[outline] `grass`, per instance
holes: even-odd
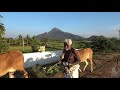
[[[53,78],[55,74],[59,73],[59,72],[63,71],[63,66],[59,65],[57,65],[53,68],[51,70],[49,70],[50,68],[51,67],[56,64],[54,63],[52,64],[50,64],[42,66],[40,65],[36,65],[32,67],[26,68],[26,70],[29,74],[31,79],[32,78]],[[47,73],[48,70],[50,71],[48,72]]]
[[[28,68],[26,68],[26,69],[30,75],[31,78],[49,78],[54,77],[54,75],[58,73],[63,72],[63,66],[61,65],[57,65],[48,72],[50,73],[46,73],[47,70],[55,64],[56,63],[51,63],[53,64],[43,65],[45,66],[36,65],[32,67]],[[53,41],[52,42],[48,42],[46,47],[46,51],[47,51],[62,50],[63,48],[63,42],[59,42]],[[20,50],[25,53],[33,52],[32,51],[32,50],[31,46],[25,46],[23,51],[23,47],[21,46],[10,46],[9,50]],[[93,58],[96,60],[97,58],[98,60],[96,61],[100,61],[102,59],[103,59],[103,61],[106,54],[107,56],[108,52],[94,52]],[[76,48],[80,48],[80,44],[83,44],[78,41],[75,42],[73,42],[73,47]],[[3,77],[4,78],[8,78],[8,74]],[[83,62],[82,66],[84,64]]]
[[[32,52],[32,50],[31,46],[25,46],[23,51],[23,47],[21,46],[10,46],[9,50],[19,50],[25,53]]]
[[[53,68],[47,73],[48,69],[56,64],[57,63],[53,63],[51,64],[46,65],[40,66],[42,65],[36,65],[32,67],[26,68],[26,70],[29,74],[31,79],[32,78],[52,78],[57,77],[55,76],[57,75],[61,75],[59,74],[63,72],[63,70],[64,70],[62,65],[57,65]],[[95,52],[93,59],[94,59],[97,64],[98,65],[93,67],[97,68],[95,67],[102,65],[100,64],[108,59],[109,61],[110,58],[109,57],[112,56],[113,54],[111,51],[110,55],[109,53],[99,52]],[[23,74],[20,74],[18,71],[16,74],[16,77],[21,78],[23,78]],[[9,48],[12,49],[18,49],[22,50],[22,47],[18,46],[14,46],[14,47]],[[32,48],[28,46],[27,46],[26,45],[25,50],[29,50],[28,51]],[[81,63],[81,68],[83,71],[83,65],[84,67],[85,63]],[[86,69],[89,71],[90,71],[90,63]],[[8,78],[8,74],[2,77],[3,78]],[[120,51],[117,51],[119,52],[115,52],[118,53],[120,52]],[[57,76],[58,77],[58,78],[62,76]],[[108,56],[105,55],[109,55],[110,56],[108,57]]]
[[[50,41],[52,42],[47,42],[47,44],[45,50],[45,51],[49,51],[62,50],[64,45],[63,42],[62,42]],[[32,52],[32,50],[31,46],[24,46],[24,50],[23,51],[23,46],[10,46],[9,50],[20,50],[24,53],[28,53]],[[76,41],[74,42],[73,43],[73,47],[75,48],[79,48],[80,46],[79,42],[80,43],[81,42]]]

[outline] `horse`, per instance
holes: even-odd
[[[19,71],[23,71],[24,73],[24,77],[27,78],[28,78],[28,73],[24,68],[24,57],[21,51],[17,50],[10,50],[10,51],[3,53],[0,54],[0,77],[1,77],[7,74],[8,73],[9,74],[9,78],[14,78],[14,72]]]

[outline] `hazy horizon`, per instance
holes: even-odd
[[[0,15],[4,16],[2,17],[4,18],[0,18],[0,21],[5,25],[6,31],[4,36],[6,37],[10,37],[14,38],[18,37],[19,33],[20,34],[24,36],[26,36],[28,33],[30,36],[37,35],[41,34],[45,32],[49,32],[52,28],[56,27],[65,32],[68,32],[77,35],[87,38],[93,35],[97,35],[98,36],[102,35],[106,37],[117,37],[118,39],[119,34],[117,30],[120,26],[120,12],[0,12]]]

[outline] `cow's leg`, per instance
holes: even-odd
[[[27,78],[28,78],[28,72],[25,70],[23,70],[24,74],[24,77]]]
[[[79,71],[82,72],[82,71],[79,67]]]
[[[93,70],[93,63],[91,61],[91,73]]]
[[[9,72],[9,78],[14,78],[14,72]]]
[[[90,60],[91,66],[91,73],[93,70],[93,66],[92,55],[89,60]]]
[[[86,64],[83,70],[84,72],[88,64],[87,59],[85,62]]]
[[[80,69],[80,65],[79,64],[79,69],[77,69],[81,72],[83,71]]]

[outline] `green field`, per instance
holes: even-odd
[[[20,50],[25,53],[30,52],[32,52],[32,50],[31,46],[25,46],[23,51],[23,47],[21,46],[10,46],[9,50]]]
[[[64,46],[63,42],[59,42],[53,41],[52,42],[48,42],[45,47],[45,51],[49,51],[62,50],[63,48],[63,44]],[[28,53],[33,51],[32,50],[31,46],[24,46],[24,50],[23,51],[23,46],[10,46],[9,50],[20,50],[24,53]],[[73,43],[73,47],[76,48],[80,48],[80,42],[76,42],[78,41],[74,42]]]

